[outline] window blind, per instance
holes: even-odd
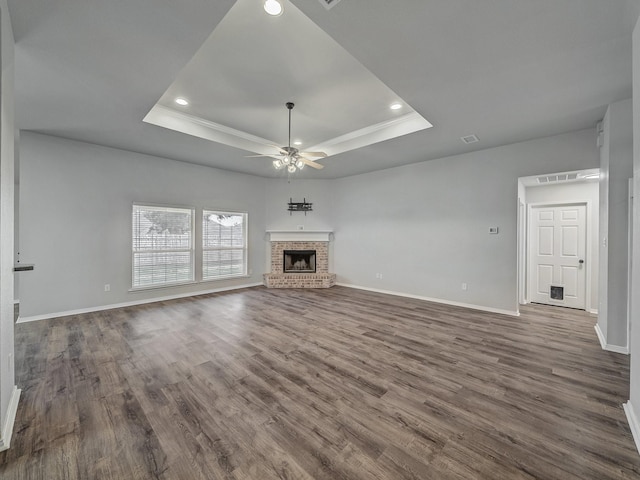
[[[203,280],[209,280],[223,277],[247,275],[247,213],[240,213],[203,210],[203,231],[202,236],[203,244]]]
[[[132,220],[132,243],[133,287],[163,286],[188,282],[194,280],[193,210],[188,208],[164,207],[141,205],[133,205]]]

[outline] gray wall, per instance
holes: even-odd
[[[30,318],[64,312],[224,288],[261,282],[264,263],[263,241],[265,226],[265,179],[215,169],[27,132],[21,134],[20,251],[22,263],[35,263],[35,270],[21,276],[20,318]],[[131,208],[133,202],[190,206],[249,212],[250,277],[131,292]],[[111,292],[104,292],[104,284],[110,284]]]
[[[608,330],[608,283],[609,261],[608,256],[609,250],[606,244],[608,240],[608,236],[609,214],[608,210],[609,202],[609,183],[607,177],[609,169],[610,135],[610,116],[608,108],[602,123],[602,144],[600,148],[600,168],[601,174],[599,196],[599,219],[600,223],[598,244],[600,265],[599,288],[601,295],[599,299],[597,327],[602,338],[603,343],[607,344],[606,333]]]
[[[0,0],[0,15],[2,22],[0,27],[2,52],[0,53],[2,70],[0,82],[0,231],[0,450],[7,447],[9,433],[8,428],[11,422],[9,406],[13,396],[17,393],[15,387],[13,358],[14,350],[13,296],[14,226],[14,102],[13,94],[14,58],[13,52],[14,43],[6,0]]]
[[[267,230],[297,230],[301,226],[305,230],[332,230],[334,226],[333,213],[334,209],[333,194],[332,195],[334,182],[325,180],[299,180],[294,177],[289,181],[285,178],[269,180],[266,189],[266,196],[265,201]],[[287,204],[291,198],[295,202],[302,202],[305,197],[307,202],[313,203],[313,211],[306,214],[299,212],[287,212]]]
[[[600,231],[599,246],[601,263],[600,288],[600,303],[598,309],[598,326],[607,346],[622,350],[627,350],[628,342],[627,311],[628,293],[628,183],[633,174],[632,100],[628,99],[610,105],[603,121],[603,144],[600,150],[600,166],[601,170],[600,189]]]
[[[636,25],[633,35],[633,131],[634,169],[633,182],[634,188],[633,211],[632,290],[631,321],[632,325],[630,343],[631,360],[630,383],[630,400],[625,407],[636,444],[640,448],[640,404],[640,20]]]
[[[516,229],[518,177],[544,173],[575,170],[598,167],[599,161],[595,128],[578,132],[524,142],[447,158],[336,180],[334,194],[335,265],[339,283],[373,289],[390,291],[510,312],[517,312]],[[490,235],[487,230],[496,225],[500,230],[499,235]],[[468,284],[468,290],[462,291],[462,282]],[[376,277],[376,273],[382,273],[382,279]]]
[[[261,274],[267,270],[267,247],[264,230],[295,230],[300,224],[307,230],[333,230],[332,263],[340,283],[510,312],[517,311],[516,284],[516,222],[518,177],[553,172],[597,167],[599,158],[592,129],[331,181],[265,179],[26,132],[21,137],[21,261],[36,264],[36,270],[21,277],[21,316],[29,318],[180,294],[261,281]],[[154,203],[202,206],[250,212],[251,263],[252,277],[248,279],[130,293],[130,207],[134,201]],[[315,205],[313,213],[290,215],[285,206],[290,197],[299,202],[304,196]],[[491,225],[501,228],[499,235],[488,235]],[[104,292],[104,283],[110,283],[112,292]],[[468,291],[461,290],[462,282],[468,283]]]
[[[587,220],[587,230],[590,235],[587,241],[587,260],[591,275],[589,289],[591,294],[587,300],[587,310],[597,310],[599,297],[598,290],[598,272],[599,268],[598,255],[599,221],[599,187],[596,181],[589,182],[571,183],[545,186],[527,187],[525,193],[526,203],[556,203],[587,202],[589,210]],[[547,172],[551,174],[560,172]]]

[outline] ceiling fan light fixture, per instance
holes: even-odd
[[[276,170],[279,170],[285,167],[289,174],[292,174],[300,170],[301,171],[306,165],[310,165],[314,168],[319,169],[323,168],[323,166],[315,163],[302,155],[318,156],[323,158],[327,156],[327,154],[323,152],[300,152],[299,149],[291,146],[291,112],[295,105],[292,101],[285,104],[288,110],[288,142],[287,146],[277,147],[280,152],[276,155],[283,158],[278,158],[273,161],[273,165]],[[270,156],[268,155],[255,155],[258,156]]]
[[[284,8],[281,0],[265,0],[263,6],[266,13],[272,16],[280,16],[283,12]]]

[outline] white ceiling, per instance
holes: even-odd
[[[284,104],[289,100],[295,103],[292,121],[292,144],[302,150],[321,151],[333,155],[431,127],[429,123],[292,4],[288,3],[285,13],[277,17],[268,16],[255,0],[238,0],[143,121],[247,150],[252,153],[278,154],[278,147],[288,146],[288,111]],[[189,101],[188,105],[176,105],[177,98]],[[391,104],[402,107],[392,111]],[[260,162],[273,161],[262,158]]]
[[[329,11],[317,0],[291,0],[299,10],[394,93],[432,123],[435,127],[322,159],[323,171],[306,169],[298,175],[308,178],[337,178],[595,126],[609,103],[631,97],[631,33],[640,10],[637,0],[403,0],[343,0]],[[16,109],[18,128],[220,168],[266,176],[282,176],[265,160],[248,159],[246,150],[213,142],[141,121],[164,94],[173,95],[174,82],[189,71],[187,66],[236,2],[229,0],[109,0],[8,0],[16,45]],[[212,83],[201,88],[235,89],[227,104],[216,110],[214,121],[248,132],[256,129],[249,120],[274,121],[261,135],[280,144],[286,139],[286,101],[295,101],[293,137],[299,121],[300,133],[335,129],[338,134],[351,128],[342,124],[356,111],[337,111],[335,104],[322,105],[323,88],[309,89],[308,75],[328,61],[318,52],[307,55],[284,53],[291,66],[279,72],[291,82],[287,90],[257,58],[269,59],[267,42],[259,42],[265,49],[263,53],[252,51],[253,75],[248,76],[245,44],[222,42],[215,46],[226,64],[223,70],[210,65]],[[364,90],[349,82],[350,75],[328,67],[320,84],[339,97],[350,98]],[[250,23],[237,27],[248,40],[256,33]],[[459,137],[475,133],[481,141],[467,146]],[[301,32],[291,33],[291,46],[303,44]],[[206,99],[197,106],[199,116],[211,108]],[[316,122],[327,115],[337,116],[331,125]],[[248,5],[251,1],[261,10],[262,0],[242,0]],[[290,7],[282,17],[263,20],[284,22]],[[379,103],[388,107],[387,96]]]

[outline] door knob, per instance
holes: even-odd
[[[579,262],[579,264],[584,264],[584,260],[582,259],[580,259]]]

